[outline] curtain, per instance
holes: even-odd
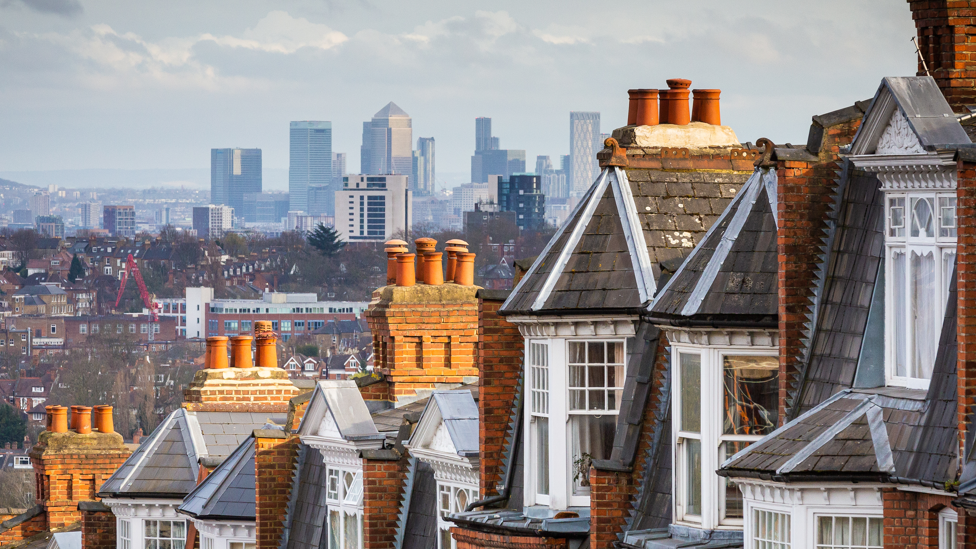
[[[895,250],[892,254],[892,286],[890,290],[893,296],[894,306],[895,375],[899,377],[907,377],[908,373],[907,340],[908,342],[907,323],[906,275],[906,255],[904,250]]]
[[[912,317],[914,321],[914,365],[912,378],[931,379],[938,343],[938,332],[941,325],[940,315],[942,311],[937,294],[936,263],[934,249],[924,252],[912,252]]]

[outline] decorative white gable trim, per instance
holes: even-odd
[[[432,450],[445,453],[458,454],[447,428],[445,424],[442,421],[435,432],[433,437],[430,442],[428,447]]]
[[[254,541],[256,538],[256,528],[254,522],[228,522],[212,521],[190,518],[200,534],[217,539],[222,539],[235,538],[238,540],[245,540]]]
[[[626,171],[618,167],[614,167],[609,176],[623,231],[631,257],[636,260],[634,264],[639,296],[642,303],[650,300],[656,292],[656,284],[644,234],[636,209],[634,200]]]
[[[954,190],[957,185],[957,171],[953,153],[948,153],[917,155],[899,155],[879,157],[874,155],[854,156],[850,159],[856,167],[877,175],[882,184],[882,191],[937,190]]]
[[[733,346],[754,347],[761,346],[778,347],[778,330],[772,329],[743,330],[720,329],[687,329],[668,326],[664,328],[668,341],[672,344],[682,344],[706,346]]]
[[[188,518],[178,513],[177,509],[184,501],[176,499],[124,499],[106,498],[101,501],[110,508],[115,516],[119,518],[162,519],[174,520]]]
[[[362,470],[362,460],[359,454],[360,450],[347,443],[343,445],[323,443],[302,438],[302,442],[313,448],[317,449],[321,455],[324,463],[328,465],[340,466],[355,470]]]
[[[875,154],[886,155],[924,154],[925,151],[901,110],[896,108],[892,114],[889,122],[879,138]]]
[[[632,336],[636,334],[636,327],[640,318],[636,316],[548,316],[542,317],[526,316],[513,316],[506,319],[518,326],[521,333],[525,338],[607,336]]]
[[[429,464],[434,469],[436,481],[451,483],[459,483],[475,487],[479,486],[479,458],[464,458],[457,455],[427,448],[410,448],[411,455]]]

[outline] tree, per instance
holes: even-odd
[[[12,234],[10,238],[10,244],[21,267],[26,267],[27,261],[35,256],[39,238],[37,233],[32,229],[19,229]]]
[[[314,230],[309,233],[307,239],[309,244],[324,256],[329,257],[334,257],[345,247],[345,243],[340,241],[338,232],[332,227],[328,227],[320,223]]]
[[[307,356],[311,357],[315,357],[319,356],[319,347],[314,344],[305,344],[301,345],[297,345],[295,349],[297,353]]]
[[[22,413],[13,406],[8,404],[2,404],[0,407],[0,444],[11,443],[18,443],[22,442],[26,434],[27,423],[25,418]]]
[[[0,507],[16,509],[28,509],[35,505],[36,501],[33,493],[34,489],[35,479],[33,470],[8,470],[0,471]]]
[[[68,275],[68,280],[73,283],[80,277],[83,277],[85,273],[81,262],[76,253],[73,257]]]
[[[227,255],[232,257],[245,256],[248,254],[248,248],[247,243],[243,237],[235,233],[226,233],[220,244],[222,248]]]

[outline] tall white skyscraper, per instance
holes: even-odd
[[[80,209],[81,226],[88,229],[99,228],[102,217],[102,210],[100,204],[92,202],[84,202],[79,205]]]
[[[332,165],[333,177],[333,184],[336,190],[342,189],[342,179],[347,173],[347,158],[346,153],[333,153],[333,161]]]
[[[570,112],[570,148],[571,166],[569,176],[569,193],[576,196],[582,195],[591,185],[599,173],[599,164],[595,154],[602,149],[600,142],[600,112]]]
[[[417,150],[413,151],[413,190],[420,196],[430,196],[434,194],[435,186],[435,141],[433,137],[428,138],[420,137],[417,141]]]
[[[309,212],[308,198],[310,185],[327,185],[334,191],[339,189],[333,186],[332,126],[330,121],[291,121],[290,126],[289,189],[289,211]]]

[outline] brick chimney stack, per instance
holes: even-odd
[[[927,71],[936,81],[947,101],[955,112],[967,112],[965,105],[976,105],[976,19],[973,15],[976,8],[976,0],[909,0],[913,18],[915,22],[920,56],[917,75],[924,76]]]

